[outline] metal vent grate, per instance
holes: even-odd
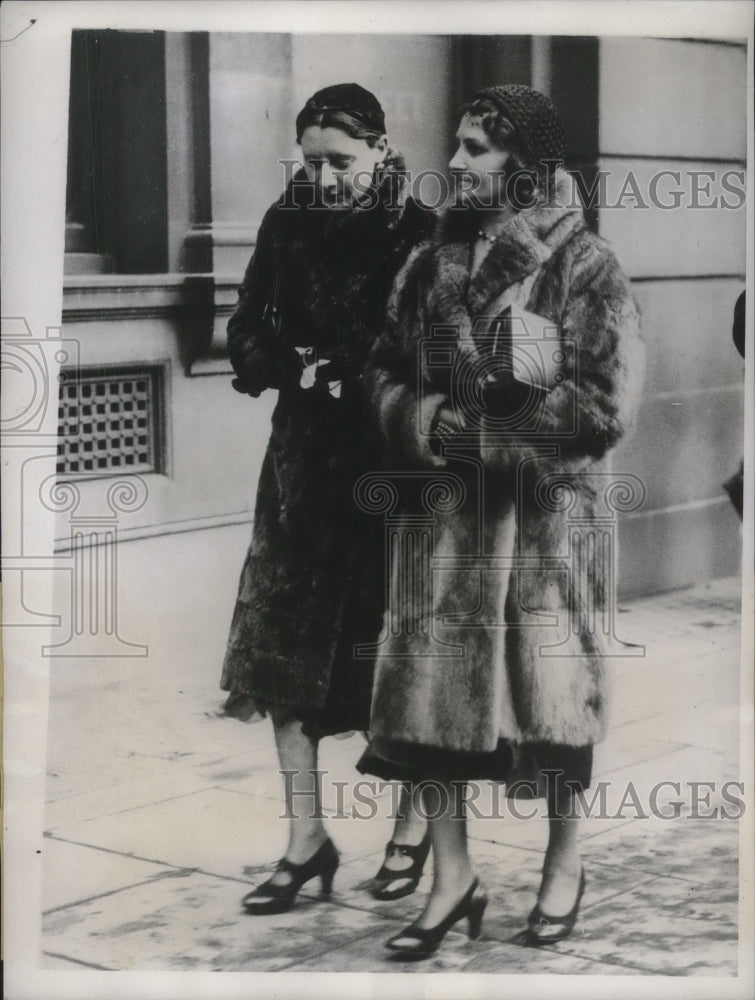
[[[58,418],[57,474],[61,478],[69,478],[115,475],[127,472],[161,472],[160,424],[161,404],[161,369],[120,370],[111,372],[100,371],[61,372]]]

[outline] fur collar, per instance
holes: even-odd
[[[478,224],[476,210],[447,208],[439,223],[434,266],[443,273],[445,281],[456,287],[472,315],[482,315],[487,305],[505,288],[522,280],[539,268],[577,231],[586,227],[581,207],[572,207],[572,184],[568,175],[560,169],[556,177],[555,196],[549,201],[540,203],[513,216],[501,231],[474,276],[470,279],[472,243]]]
[[[320,269],[327,274],[354,277],[374,271],[403,239],[404,235],[416,232],[416,238],[428,235],[432,224],[432,217],[424,221],[418,220],[414,211],[406,212],[412,200],[406,198],[406,168],[403,156],[398,151],[388,150],[380,170],[375,174],[370,192],[369,207],[344,211],[317,210],[317,193],[314,185],[309,183],[303,170],[298,171],[277,203],[276,245],[281,258],[290,259],[299,247],[308,257],[320,262]],[[401,225],[406,214],[408,226]]]

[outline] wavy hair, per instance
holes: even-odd
[[[501,184],[508,188],[514,178],[518,179],[515,188],[517,199],[512,205],[517,210],[552,197],[555,184],[554,171],[550,171],[542,161],[534,161],[527,153],[514,123],[490,100],[486,98],[474,99],[463,106],[462,111],[480,118],[481,127],[492,144],[498,149],[507,153],[509,157],[501,178]]]

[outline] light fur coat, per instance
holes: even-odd
[[[541,205],[512,217],[470,280],[470,241],[464,214],[448,212],[433,242],[415,250],[396,280],[385,330],[372,351],[368,371],[369,391],[400,500],[393,523],[411,536],[416,515],[432,519],[430,557],[410,541],[394,552],[392,590],[377,659],[372,705],[372,737],[468,751],[491,751],[499,739],[585,746],[602,739],[606,728],[611,652],[617,652],[609,623],[614,593],[616,510],[639,502],[609,476],[609,452],[630,427],[639,399],[644,357],[631,287],[607,243],[587,229],[581,209],[557,205],[569,197],[560,178],[555,206]],[[474,361],[478,347],[472,333],[473,319],[497,314],[506,291],[520,305],[557,325],[562,344],[571,345],[561,382],[546,395],[533,420],[504,433],[483,414],[466,439],[437,456],[431,451],[428,430],[438,406],[453,404],[452,384],[463,356]],[[423,364],[423,343],[439,326],[456,331],[456,366]],[[431,492],[421,492],[434,477],[443,484],[428,508]]]

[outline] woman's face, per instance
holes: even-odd
[[[449,164],[449,169],[456,179],[456,204],[474,205],[480,207],[500,207],[500,182],[509,154],[492,144],[484,130],[479,116],[465,112],[456,135],[458,147]]]
[[[383,135],[372,148],[366,140],[354,138],[338,128],[312,125],[303,131],[300,142],[304,166],[308,179],[319,188],[323,202],[330,208],[348,208],[362,200],[371,183],[376,165],[382,160],[387,148],[387,139]]]

